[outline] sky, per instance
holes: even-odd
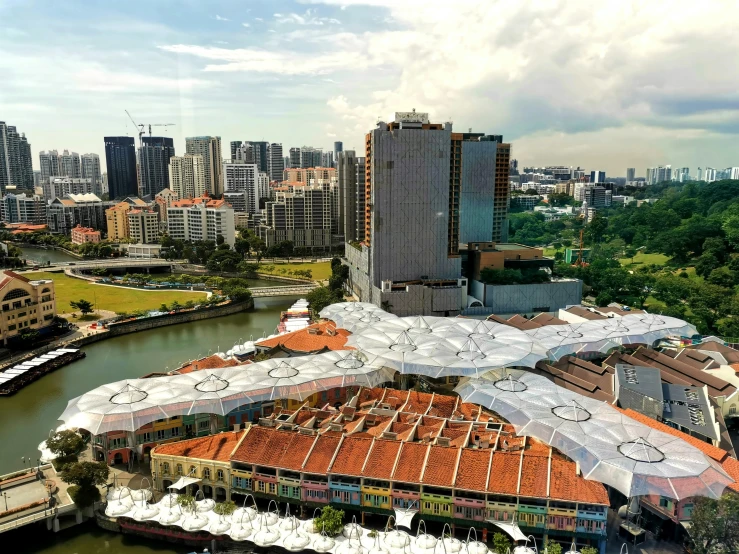
[[[221,135],[226,156],[231,140],[264,140],[283,143],[283,148],[306,145],[332,149],[334,140],[343,141],[345,149],[363,150],[363,137],[379,120],[390,121],[395,111],[428,112],[433,122],[453,121],[455,130],[503,134],[520,166],[563,165],[604,170],[611,176],[625,176],[625,167],[636,167],[640,177],[647,167],[666,164],[689,168],[739,166],[739,32],[739,4],[734,0],[526,0],[337,0],[259,1],[128,0],[124,2],[0,0],[0,119],[27,133],[38,169],[38,151],[52,149],[103,154],[103,136],[136,135],[126,108],[137,123],[166,123],[175,125],[153,128],[154,134],[174,137],[177,152],[183,152],[185,136]]]

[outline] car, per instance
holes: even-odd
[[[69,266],[73,266],[77,264],[74,262],[69,262],[68,264]]]

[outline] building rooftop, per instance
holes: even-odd
[[[239,431],[237,432],[227,432],[176,442],[156,446],[152,452],[160,455],[164,455],[207,460],[228,462],[236,447],[240,440],[244,437],[245,431]]]
[[[212,369],[237,366],[241,364],[233,359],[225,359],[218,355],[212,355],[188,362],[184,364],[175,370],[176,373],[183,374],[208,369]]]
[[[354,349],[345,345],[350,333],[344,329],[336,327],[334,323],[326,321],[314,324],[300,330],[257,341],[257,346],[265,348],[279,348],[287,352],[306,353],[317,353],[329,350],[343,350]]]
[[[535,372],[545,376],[551,380],[557,385],[574,392],[613,404],[615,400],[613,392],[613,377],[614,369],[600,366],[573,356],[565,356],[553,364],[542,360],[536,365]]]

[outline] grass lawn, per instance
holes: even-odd
[[[93,284],[81,279],[69,277],[63,273],[35,272],[23,274],[30,279],[53,279],[55,287],[57,311],[60,315],[64,312],[69,313],[75,310],[70,305],[70,301],[76,301],[82,299],[97,303],[95,308],[103,310],[108,310],[119,313],[158,309],[162,303],[172,304],[175,300],[182,304],[190,300],[198,301],[206,299],[206,294],[180,291],[147,291],[130,289],[122,287],[102,286]]]
[[[313,280],[327,280],[331,275],[331,269],[330,262],[302,263],[274,264],[274,270],[270,272],[266,271],[265,267],[273,264],[263,263],[260,266],[259,273],[267,273],[277,275],[291,276],[285,272],[288,270],[311,270]],[[280,270],[286,270],[282,273]]]
[[[647,254],[641,251],[640,250],[633,259],[633,265],[632,263],[632,259],[628,258],[621,258],[619,261],[622,266],[630,266],[655,264],[658,265],[664,265],[670,257],[659,253],[651,254]]]

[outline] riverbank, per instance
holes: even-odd
[[[29,253],[36,251],[41,251],[46,252],[51,251],[60,252],[72,258],[79,260],[84,259],[82,255],[62,247],[53,245],[43,246],[35,245],[28,243],[17,243],[13,242],[12,244],[22,250],[25,258],[35,261],[39,261],[33,258],[28,257]],[[48,260],[51,261],[67,261],[62,259],[60,260]]]

